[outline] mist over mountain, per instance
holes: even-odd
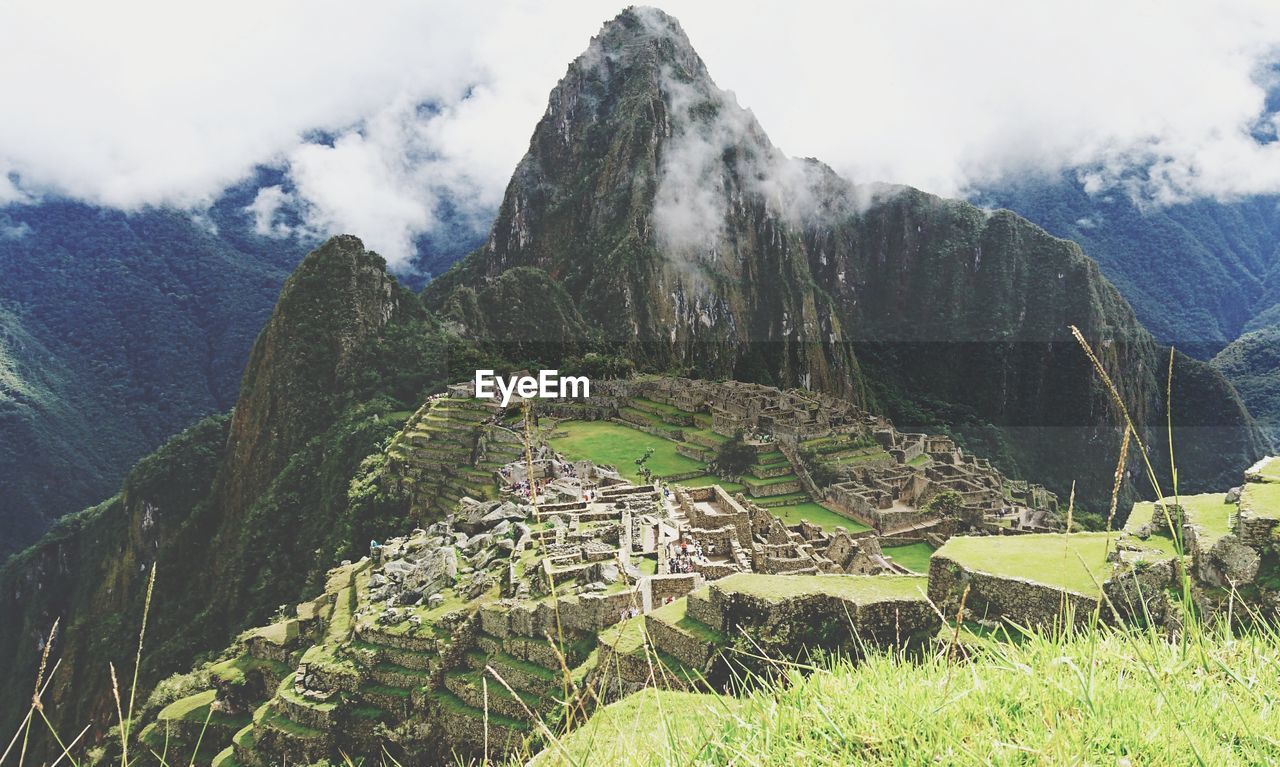
[[[201,213],[152,207],[131,213],[59,199],[0,207],[0,396],[0,560],[32,542],[57,518],[111,496],[131,464],[195,421],[233,406],[250,346],[270,312],[286,276],[325,233],[308,229],[304,212],[285,203],[272,208],[270,225],[264,226],[254,206],[264,189],[289,190],[288,181],[277,172],[261,168],[253,177],[225,192]],[[402,274],[409,285],[420,287],[478,241],[472,222],[444,207],[439,228],[415,238],[416,256]]]
[[[1076,481],[1078,506],[1102,519],[1120,446],[1121,418],[1069,328],[1077,325],[1119,387],[1142,437],[1156,443],[1171,410],[1184,490],[1233,479],[1265,449],[1263,436],[1223,374],[1191,356],[1173,355],[1173,403],[1163,395],[1171,358],[1085,251],[1018,216],[900,186],[852,184],[818,160],[789,158],[771,142],[758,119],[715,83],[678,22],[661,11],[640,8],[610,20],[555,85],[483,243],[416,294],[388,272],[387,261],[354,236],[334,236],[300,260],[285,178],[248,185],[208,217],[217,230],[166,210],[128,216],[74,204],[5,209],[12,237],[2,322],[14,362],[1,369],[7,387],[44,407],[19,403],[15,430],[52,423],[62,439],[103,425],[91,408],[127,401],[142,415],[122,421],[128,449],[142,451],[203,412],[235,411],[202,420],[138,463],[108,500],[66,517],[1,570],[0,679],[0,728],[19,721],[44,633],[57,617],[73,629],[59,650],[64,669],[48,695],[60,725],[105,725],[115,716],[104,662],[131,652],[152,565],[158,571],[151,644],[141,674],[143,688],[212,654],[284,605],[318,593],[329,568],[408,524],[404,486],[384,483],[385,445],[427,397],[476,370],[630,362],[643,371],[809,387],[846,397],[909,428],[945,431],[1007,472],[1066,493]],[[1143,492],[1133,464],[1121,500]],[[61,227],[42,226],[41,213],[68,217]],[[442,265],[452,258],[444,247],[423,262]],[[99,363],[82,372],[73,367],[81,354]]]
[[[1081,478],[1080,498],[1092,506],[1104,504],[1118,446],[1115,415],[1068,327],[1077,325],[1106,359],[1141,423],[1163,424],[1167,354],[1136,319],[1130,307],[1075,243],[1057,239],[1019,217],[901,187],[852,185],[819,161],[790,159],[774,147],[753,114],[715,84],[677,22],[658,11],[636,8],[608,25],[560,81],[509,186],[488,242],[424,291],[428,305],[450,316],[452,306],[514,267],[538,269],[563,286],[583,316],[612,345],[646,366],[825,389],[883,409],[904,425],[948,429],[980,446],[1012,473],[1037,477],[1061,493]],[[1183,475],[1211,484],[1230,474],[1264,443],[1229,384],[1203,362],[1177,357],[1173,423],[1188,436]],[[452,313],[479,340],[503,338],[481,318]]]
[[[1169,205],[1141,204],[1120,188],[1089,191],[1073,175],[1050,181],[1031,180],[981,192],[973,200],[983,206],[1009,208],[1056,235],[1079,242],[1131,304],[1140,321],[1162,342],[1172,344],[1194,356],[1207,359],[1246,331],[1275,323],[1280,274],[1280,196],[1254,196],[1231,202],[1203,199]]]

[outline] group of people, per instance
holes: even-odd
[[[689,573],[694,572],[693,566],[695,561],[705,561],[703,546],[698,542],[681,540],[678,545],[678,552],[668,559],[668,569],[670,573]]]

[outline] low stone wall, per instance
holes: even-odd
[[[928,583],[929,598],[942,609],[950,620],[955,615],[966,586],[970,589],[965,602],[965,615],[975,618],[1005,619],[1024,626],[1049,627],[1062,622],[1064,603],[1074,623],[1080,625],[1090,620],[1099,603],[1098,598],[1071,592],[1028,580],[993,575],[966,569],[958,563],[935,553],[931,561]],[[1103,614],[1104,621],[1111,616]]]
[[[611,594],[584,594],[553,601],[533,603],[523,602],[512,605],[497,603],[484,606],[479,612],[478,628],[488,635],[501,639],[518,636],[540,639],[546,636],[555,636],[561,630],[595,632],[617,623],[623,613],[643,603],[638,587],[634,587]]]
[[[676,445],[676,452],[681,455],[696,460],[705,462],[713,456],[709,448],[697,447],[682,443]]]
[[[700,639],[664,622],[651,614],[645,616],[645,628],[654,646],[683,663],[704,673],[708,671],[712,661],[719,654],[719,649],[715,644]]]
[[[1274,518],[1259,516],[1251,510],[1242,508],[1238,515],[1237,528],[1237,535],[1243,544],[1260,552],[1268,550],[1275,546],[1273,535],[1280,521]]]
[[[766,498],[774,496],[794,494],[801,491],[801,482],[797,479],[793,481],[760,486],[754,486],[748,485],[748,490],[751,496],[757,498]]]
[[[652,604],[655,609],[666,603],[667,599],[679,599],[698,587],[700,579],[696,573],[680,573],[682,574],[654,575],[648,579]]]

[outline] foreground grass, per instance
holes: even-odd
[[[536,761],[540,765],[585,764],[655,765],[938,764],[1259,765],[1280,762],[1280,647],[1275,636],[1205,637],[1172,643],[1152,634],[1100,631],[1057,641],[1037,635],[1017,644],[1003,643],[977,649],[968,661],[956,662],[945,652],[918,662],[887,654],[873,655],[858,666],[839,661],[814,674],[737,699],[650,692],[607,708]]]

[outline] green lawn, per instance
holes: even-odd
[[[558,423],[555,430],[566,434],[550,439],[550,447],[571,459],[586,460],[613,466],[627,479],[634,482],[640,481],[635,460],[643,456],[648,449],[653,448],[654,453],[645,465],[657,476],[677,474],[705,469],[705,464],[676,453],[676,443],[609,421],[569,421]]]
[[[934,550],[930,545],[924,542],[919,542],[900,546],[887,546],[881,548],[884,554],[893,558],[894,562],[918,573],[927,574],[929,570],[931,556]]]
[[[800,503],[800,504],[772,507],[767,510],[781,519],[789,526],[798,524],[803,520],[820,526],[828,530],[842,528],[852,533],[857,533],[871,528],[859,522],[844,517],[815,502]]]
[[[1271,482],[1280,482],[1280,456],[1273,456],[1262,461],[1257,473],[1263,480]]]
[[[1275,518],[1280,517],[1280,483],[1275,482],[1255,483],[1246,483],[1242,492],[1241,508],[1246,509],[1258,516],[1268,518]]]
[[[1230,518],[1236,510],[1236,505],[1225,503],[1225,493],[1205,493],[1207,494],[1181,496],[1176,499],[1171,496],[1163,500],[1168,504],[1181,504],[1187,516],[1187,521],[1201,528],[1201,545],[1212,546],[1214,541],[1230,532]],[[1164,508],[1153,502],[1142,502],[1135,505],[1125,528],[1130,533],[1145,524],[1153,523],[1153,527],[1172,544],[1171,536],[1165,535],[1168,526]]]
[[[1110,565],[1106,559],[1108,537],[1116,538],[1105,533],[1079,533],[1067,534],[1054,533],[1010,536],[954,536],[937,552],[937,556],[949,559],[968,569],[994,575],[1027,579],[1052,587],[1092,596],[1099,596],[1101,583],[1110,575]]]
[[[673,406],[664,403],[660,403],[653,400],[642,398],[636,398],[634,402],[642,403],[650,409],[671,415],[679,414],[692,415]]]

